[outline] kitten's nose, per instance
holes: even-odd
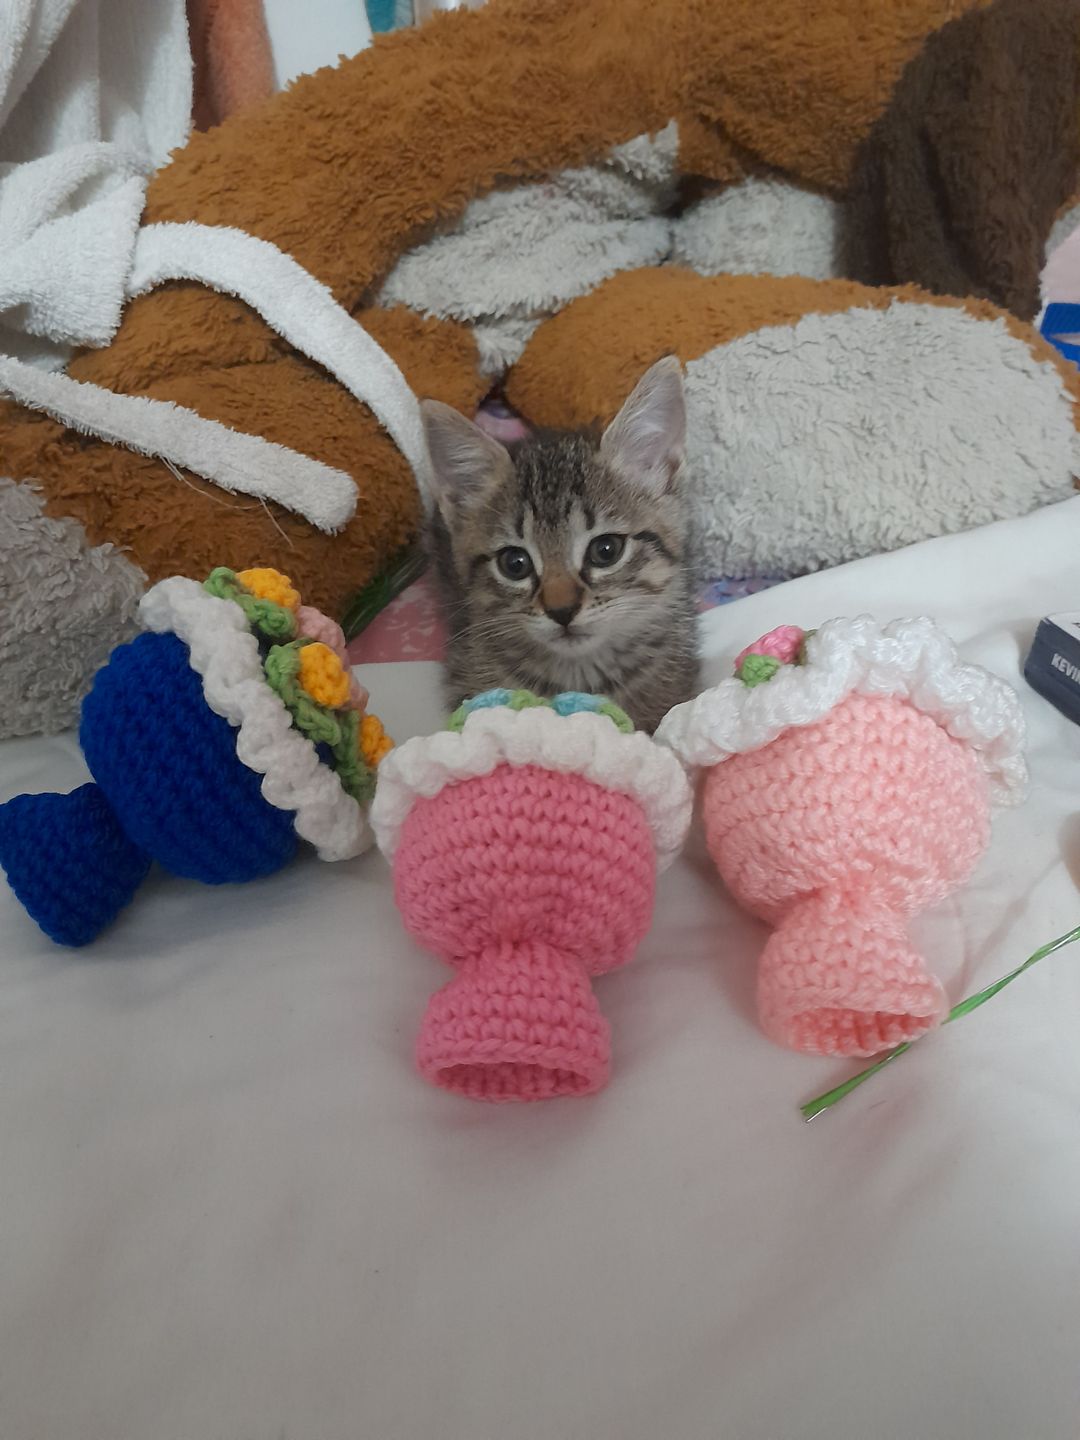
[[[567,629],[581,608],[580,600],[573,603],[555,608],[545,608],[546,615],[556,623]]]

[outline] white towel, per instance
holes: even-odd
[[[336,377],[360,401],[368,405],[409,461],[425,504],[430,503],[429,459],[416,397],[392,357],[338,304],[327,287],[274,245],[230,227],[210,227],[194,223],[149,225],[139,231],[125,293],[138,295],[172,279],[194,280],[246,300],[280,335]],[[327,533],[338,531],[356,512],[356,484],[347,474],[290,449],[206,419],[192,409],[143,396],[127,396],[59,374],[42,376],[31,365],[0,355],[0,394],[53,416],[72,428],[191,470],[227,490],[273,499]]]
[[[190,409],[150,398],[126,396],[41,370],[61,370],[74,346],[105,346],[116,332],[125,300],[173,278],[192,279],[243,298],[296,347],[337,376],[355,397],[368,404],[406,455],[426,499],[427,453],[415,397],[393,359],[338,305],[326,287],[275,247],[236,230],[188,224],[139,227],[148,175],[186,138],[190,124],[192,73],[184,0],[0,0],[0,392],[80,430],[194,471],[228,490],[276,500],[332,534],[356,512],[356,485],[350,477],[305,455],[205,419]]]
[[[148,176],[188,136],[192,101],[192,69],[184,0],[3,0],[0,4],[0,351],[51,368],[61,367],[74,346],[108,344],[119,323]]]

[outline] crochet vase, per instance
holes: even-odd
[[[969,878],[988,843],[992,802],[1013,803],[1023,794],[1022,719],[1016,694],[995,676],[960,662],[950,641],[929,621],[896,622],[885,627],[863,620],[830,622],[810,637],[789,626],[763,639],[737,659],[737,676],[669,714],[657,734],[689,762],[704,768],[703,815],[709,852],[734,899],[775,927],[758,964],[758,1011],[763,1030],[780,1044],[811,1053],[866,1057],[916,1038],[941,1022],[948,1010],[945,992],[908,935],[909,918],[945,897]]]
[[[691,795],[682,767],[611,705],[580,695],[543,703],[524,693],[493,692],[465,705],[443,734],[408,741],[384,763],[372,818],[380,845],[393,861],[396,899],[409,932],[456,970],[455,977],[430,1000],[416,1047],[419,1070],[433,1084],[472,1099],[526,1101],[593,1093],[608,1082],[611,1036],[591,988],[591,978],[627,963],[651,924],[656,873],[675,857],[690,819]]]
[[[114,651],[83,703],[79,739],[93,781],[69,794],[19,795],[0,808],[0,861],[13,892],[45,933],[60,944],[79,946],[92,941],[132,898],[153,861],[175,875],[213,884],[246,882],[276,872],[292,858],[301,839],[310,841],[325,860],[358,854],[372,842],[366,812],[374,787],[374,768],[389,745],[376,718],[365,713],[367,697],[343,664],[344,640],[338,626],[300,601],[286,578],[273,571],[234,572],[220,568],[204,585],[176,576],[148,590],[139,609],[146,632]]]

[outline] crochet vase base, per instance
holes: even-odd
[[[131,900],[150,867],[150,857],[130,842],[97,785],[87,784],[68,794],[19,795],[0,807],[0,864],[15,895],[43,932],[56,943],[76,948],[94,940]]]
[[[581,963],[540,942],[498,943],[462,965],[457,975],[431,998],[421,1029],[417,1052],[418,1067],[426,1079],[441,1088],[469,1098],[493,1102],[524,1102],[591,1094],[606,1085],[610,1069],[610,1034]]]
[[[941,1023],[948,1007],[941,983],[927,971],[923,960],[908,939],[903,917],[865,898],[825,893],[793,907],[770,938],[760,961],[757,1002],[763,1030],[775,1042],[804,1053],[868,1058],[918,1038]]]
[[[571,1096],[583,1096],[593,1093],[606,1082],[606,1075],[598,1081],[573,1070],[551,1069],[550,1064],[511,1062],[489,1064],[468,1063],[441,1068],[424,1076],[440,1088],[463,1097],[495,1103],[519,1103]]]

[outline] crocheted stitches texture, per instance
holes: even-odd
[[[870,1055],[923,1033],[942,1019],[947,1007],[940,981],[930,975],[906,933],[906,918],[940,900],[968,879],[989,839],[989,783],[972,748],[949,737],[932,719],[893,697],[850,695],[816,724],[788,730],[768,747],[736,756],[706,773],[702,807],[707,843],[717,868],[736,901],[776,925],[759,963],[758,1004],[763,1029],[779,1043],[819,1054]]]
[[[533,765],[565,774],[575,773],[599,785],[635,798],[641,806],[653,836],[659,870],[667,869],[681,849],[690,821],[693,801],[691,787],[677,758],[643,733],[621,734],[606,715],[584,712],[562,717],[549,708],[533,708],[517,711],[497,708],[473,711],[459,732],[445,731],[404,741],[380,763],[378,787],[370,815],[380,849],[391,859],[398,848],[402,826],[415,799],[434,797],[446,784],[491,773],[500,763],[515,766]]]
[[[477,1100],[522,1101],[591,1093],[606,1083],[610,1065],[610,1032],[590,988],[589,977],[626,964],[650,926],[656,874],[655,842],[641,807],[633,797],[594,784],[578,774],[501,763],[491,773],[444,787],[436,796],[416,802],[406,820],[394,866],[395,895],[408,931],[458,970],[457,976],[430,1001],[416,1046],[419,1069],[431,1082]]]
[[[130,900],[150,869],[151,857],[129,841],[97,784],[86,784],[67,794],[20,794],[0,807],[0,862],[13,892],[42,931],[59,945],[82,946],[93,940]]]
[[[768,744],[791,727],[813,725],[850,694],[903,698],[954,737],[971,744],[989,778],[993,800],[1002,806],[1020,803],[1026,790],[1027,770],[1023,755],[1025,727],[1018,696],[1007,683],[980,667],[962,662],[951,639],[930,619],[895,620],[883,626],[869,616],[831,620],[806,639],[806,664],[782,666],[768,682],[749,689],[737,678],[727,679],[692,700],[673,708],[657,728],[656,739],[669,747],[689,766],[710,766]]]
[[[200,675],[207,706],[237,729],[236,754],[243,764],[263,777],[261,792],[271,806],[294,813],[296,833],[313,845],[324,861],[349,859],[370,847],[373,837],[364,809],[343,790],[335,774],[320,762],[315,747],[294,728],[288,711],[266,682],[257,640],[250,632],[243,611],[232,602],[209,595],[198,582],[182,577],[169,577],[148,590],[140,602],[139,615],[144,628],[159,633],[173,632],[189,647],[191,667]]]

